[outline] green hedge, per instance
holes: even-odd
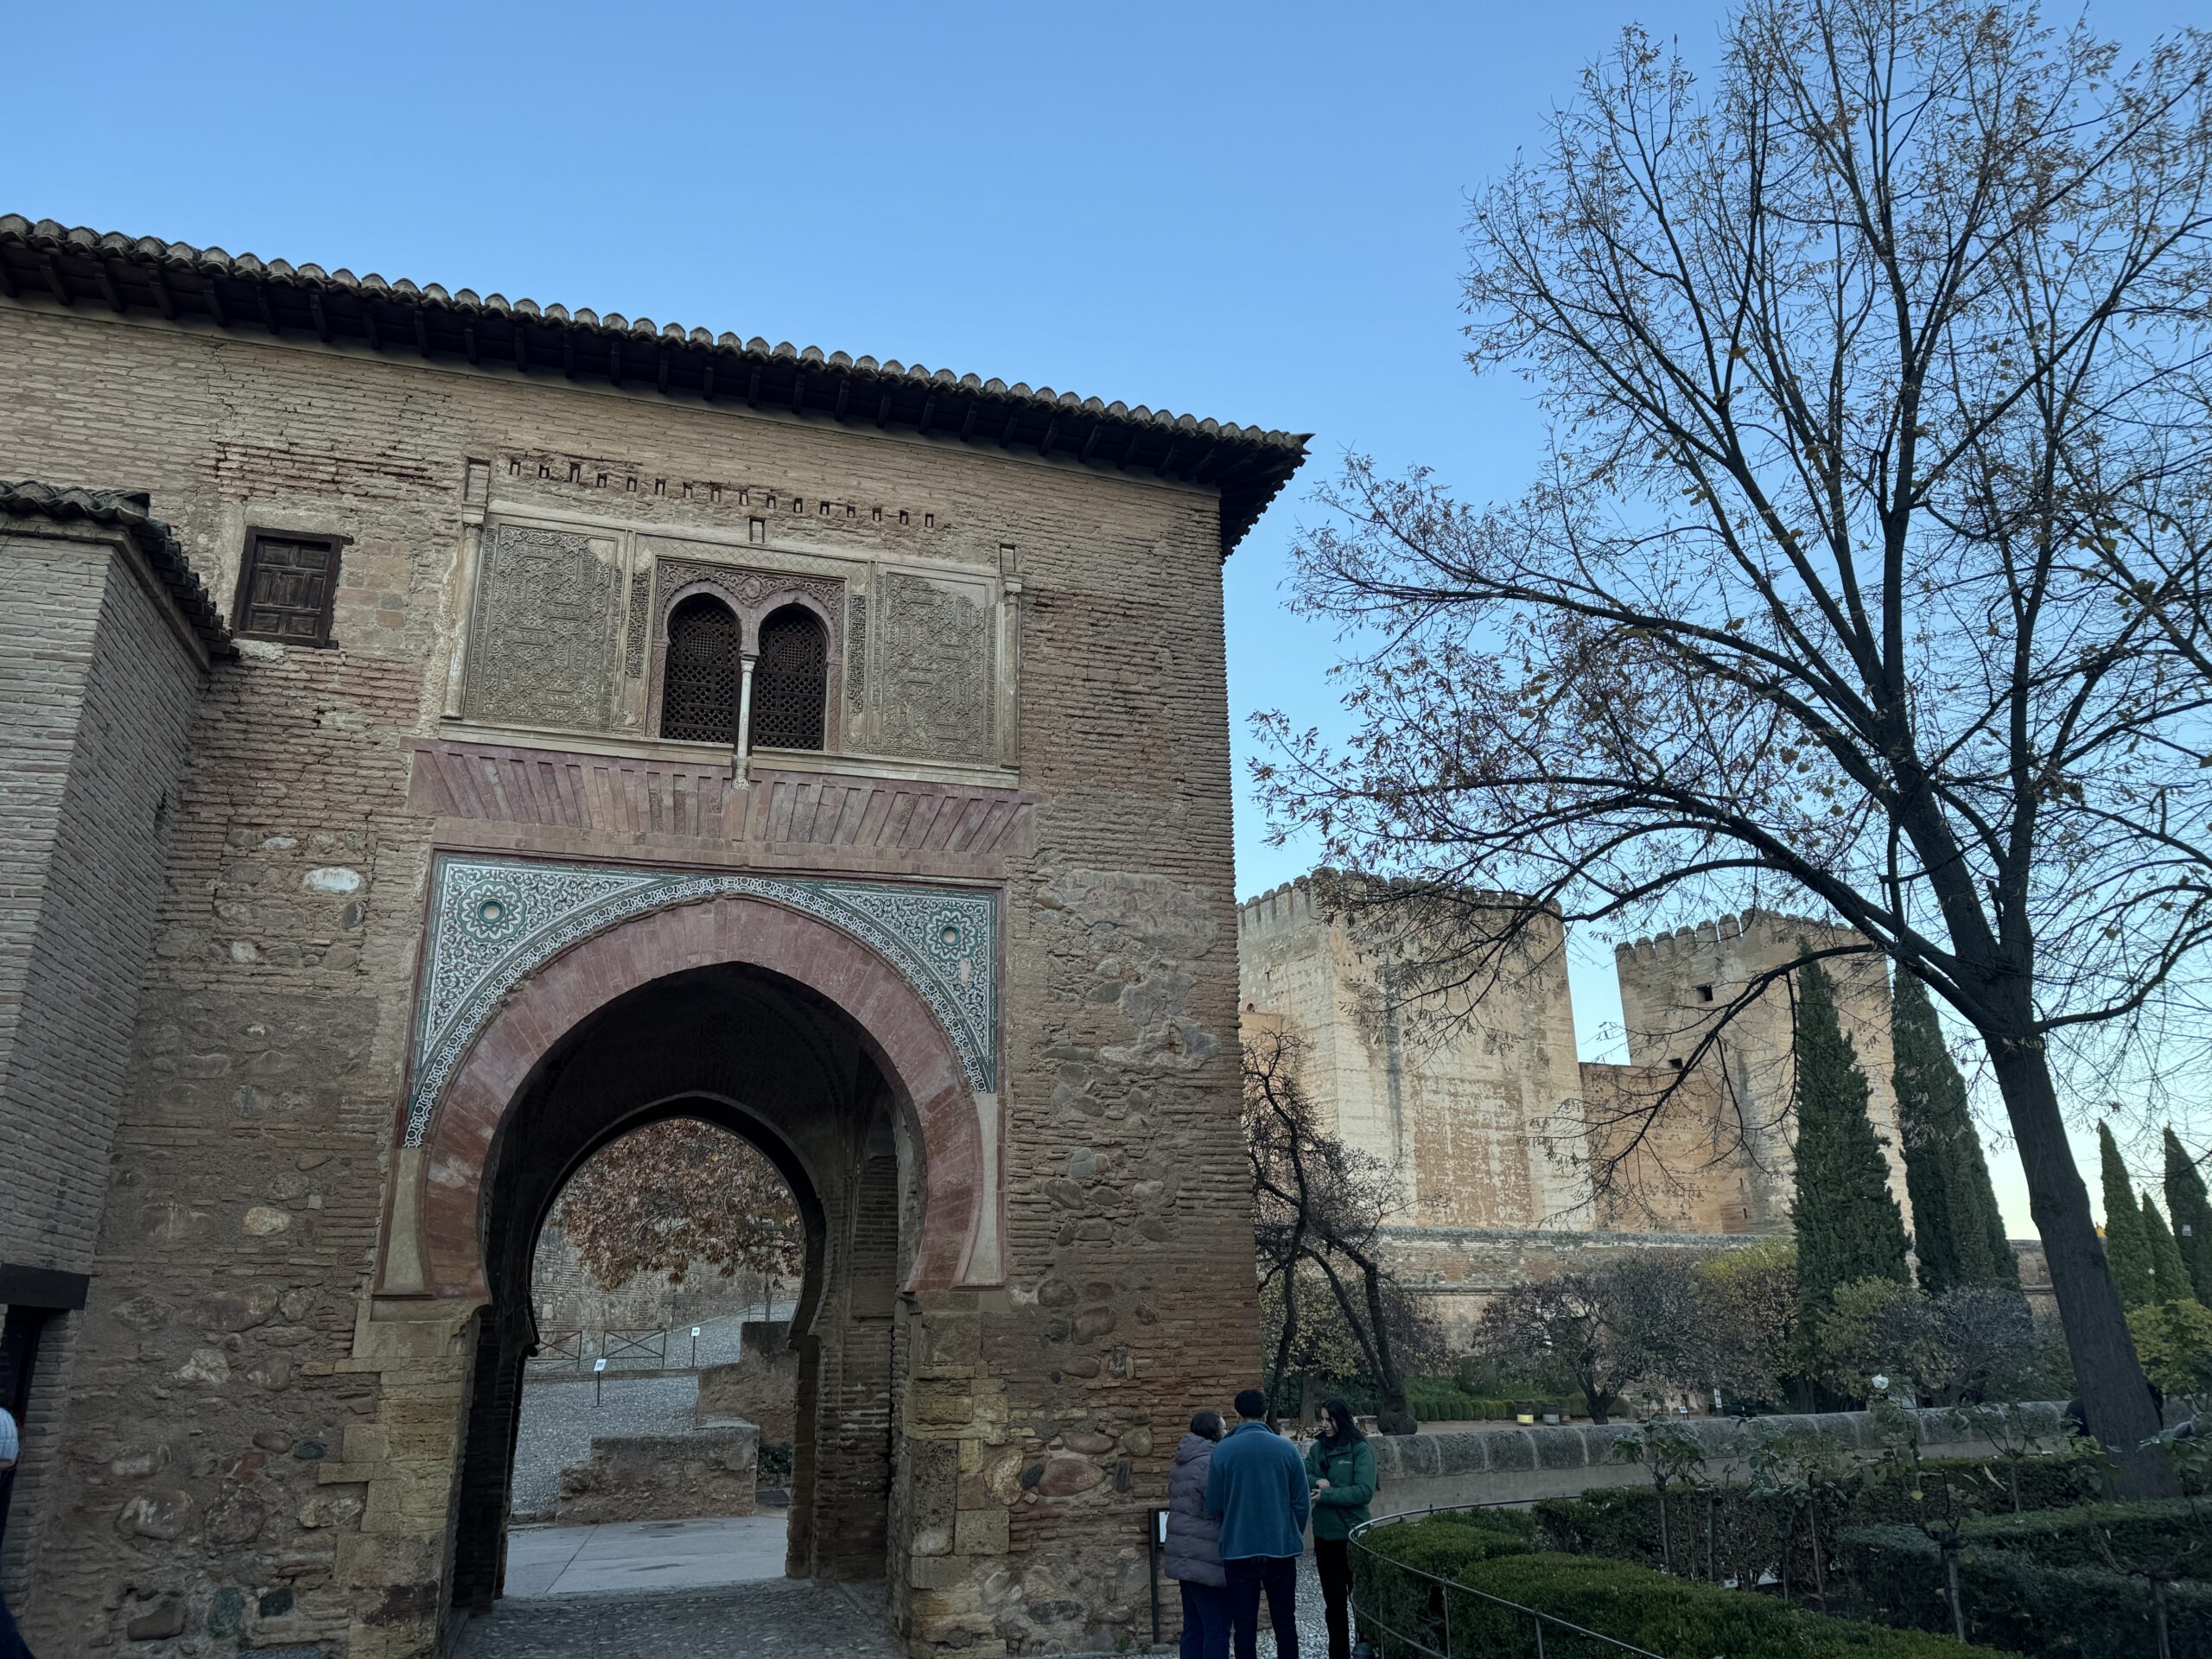
[[[1969,1545],[2001,1549],[2023,1560],[2050,1567],[2105,1566],[2093,1532],[2101,1533],[2122,1562],[2163,1563],[2177,1577],[2195,1580],[2212,1578],[2212,1518],[2188,1499],[2113,1503],[1978,1517],[1966,1523],[1961,1533]]]
[[[1955,1514],[1970,1515],[1969,1527],[1993,1527],[2012,1517],[2009,1471],[2000,1463],[1969,1459],[1936,1459],[1923,1463],[1920,1484],[1870,1466],[1852,1474],[1840,1491],[1827,1493],[1809,1509],[1800,1500],[1764,1496],[1742,1484],[1721,1484],[1669,1493],[1668,1518],[1672,1558],[1662,1558],[1657,1494],[1649,1484],[1593,1491],[1577,1499],[1545,1500],[1533,1508],[1540,1548],[1571,1554],[1597,1555],[1707,1578],[1709,1536],[1712,1579],[1751,1581],[1769,1567],[1787,1578],[1793,1596],[1810,1595],[1817,1581],[1808,1520],[1817,1516],[1823,1562],[1834,1560],[1839,1530],[1847,1526],[1947,1519]],[[2073,1471],[2052,1459],[2024,1462],[2018,1471],[2022,1503],[2045,1510],[2070,1508],[2076,1492]],[[2049,1529],[2046,1522],[2026,1522],[2028,1533]]]
[[[1989,1514],[2012,1511],[2012,1485],[2017,1481],[2021,1511],[2069,1507],[2079,1502],[2081,1471],[2077,1465],[2060,1458],[2036,1457],[2010,1466],[2002,1459],[1929,1458],[1922,1463],[1923,1502],[1912,1500],[1910,1483],[1899,1475],[1885,1478],[1871,1469],[1854,1488],[1850,1519],[1860,1524],[1910,1520],[1933,1503],[1938,1514],[1948,1513],[1946,1503]]]
[[[1539,1548],[1566,1554],[1603,1557],[1706,1579],[1710,1541],[1711,1579],[1752,1583],[1764,1568],[1780,1568],[1787,1550],[1792,1592],[1810,1593],[1815,1581],[1806,1519],[1800,1514],[1793,1529],[1789,1503],[1764,1497],[1738,1485],[1669,1492],[1667,1529],[1672,1554],[1662,1556],[1658,1499],[1654,1488],[1643,1486],[1595,1490],[1579,1499],[1543,1500],[1532,1511]],[[1823,1516],[1824,1541],[1832,1536],[1835,1516]]]
[[[1440,1627],[1441,1591],[1427,1580],[1395,1569],[1400,1566],[1452,1579],[1471,1564],[1500,1555],[1525,1553],[1530,1548],[1527,1518],[1510,1511],[1450,1511],[1418,1521],[1370,1527],[1350,1554],[1355,1605],[1392,1630],[1408,1633]]]
[[[1510,1398],[1480,1395],[1465,1389],[1451,1378],[1413,1377],[1407,1382],[1407,1405],[1417,1420],[1425,1422],[1488,1421],[1509,1421],[1522,1411],[1530,1411],[1540,1417],[1546,1412],[1558,1413],[1563,1418],[1584,1414],[1586,1406],[1580,1397]]]
[[[1433,1519],[1405,1526],[1375,1528],[1362,1536],[1378,1554],[1386,1545],[1401,1559],[1484,1593],[1679,1659],[1962,1659],[1990,1649],[1966,1647],[1941,1636],[1803,1612],[1758,1595],[1711,1587],[1619,1562],[1553,1554],[1529,1554],[1510,1534]],[[1535,1622],[1516,1608],[1393,1572],[1390,1561],[1355,1550],[1355,1597],[1364,1620],[1363,1631],[1388,1659],[1414,1651],[1390,1637],[1394,1630],[1459,1659],[1535,1659],[1539,1650]],[[1618,1659],[1618,1650],[1551,1624],[1542,1632],[1543,1659]],[[1418,1542],[1389,1538],[1398,1532],[1423,1534]],[[1449,1548],[1457,1539],[1468,1541],[1455,1557]],[[1448,1650],[1444,1602],[1450,1596]]]
[[[2101,1567],[2038,1565],[2024,1553],[1981,1543],[1962,1549],[1958,1560],[1960,1597],[1972,1637],[2041,1659],[2137,1659],[2156,1652],[2152,1591],[2146,1580],[2117,1574]],[[1884,1525],[1846,1529],[1840,1537],[1846,1581],[1860,1605],[1893,1621],[1931,1630],[1953,1628],[1940,1549],[1916,1527]],[[2212,1654],[2212,1586],[2189,1580],[2165,1587],[2166,1615],[2171,1651],[2177,1656]]]

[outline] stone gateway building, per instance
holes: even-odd
[[[532,1242],[565,1175],[608,1139],[661,1115],[695,1114],[752,1139],[787,1175],[807,1224],[791,1571],[887,1582],[889,1622],[915,1653],[1112,1649],[1148,1616],[1143,1511],[1160,1498],[1179,1422],[1252,1372],[1257,1316],[1243,1274],[1251,1245],[1236,1105],[1236,961],[1221,562],[1301,461],[1300,438],[808,349],[0,218],[0,760],[6,877],[0,917],[0,1375],[29,1423],[0,1571],[41,1652],[425,1656],[499,1591]]]

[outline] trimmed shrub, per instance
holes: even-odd
[[[1758,1595],[1711,1587],[1618,1562],[1555,1554],[1510,1554],[1471,1562],[1453,1577],[1478,1594],[1451,1594],[1451,1659],[1537,1659],[1536,1625],[1521,1608],[1532,1608],[1596,1632],[1680,1659],[1988,1659],[1990,1649],[1964,1646],[1948,1638],[1795,1611]],[[1618,1659],[1618,1650],[1554,1625],[1544,1627],[1541,1650],[1545,1659]],[[1441,1586],[1429,1586],[1438,1606],[1414,1635],[1442,1650]],[[1384,1632],[1368,1630],[1386,1655],[1393,1651]]]
[[[1443,1590],[1417,1573],[1452,1579],[1471,1564],[1498,1556],[1529,1551],[1526,1522],[1516,1516],[1519,1526],[1503,1520],[1504,1511],[1479,1511],[1443,1513],[1417,1521],[1370,1527],[1350,1554],[1355,1603],[1372,1622],[1437,1646],[1441,1646]]]
[[[1957,1561],[1961,1599],[1971,1637],[2040,1659],[2136,1659],[2157,1652],[2152,1586],[2095,1566],[2045,1567],[2015,1551],[1980,1544],[1963,1548]],[[1952,1628],[1941,1550],[1916,1527],[1884,1525],[1846,1529],[1840,1538],[1846,1578],[1859,1605],[1891,1620],[1930,1631]],[[2177,1656],[2212,1654],[2212,1586],[2189,1580],[2164,1587],[2171,1649]]]
[[[1969,1546],[1996,1548],[2043,1567],[2106,1566],[2092,1532],[2100,1533],[2122,1562],[2164,1563],[2179,1579],[2212,1579],[2212,1532],[2208,1532],[2208,1520],[2190,1500],[2139,1501],[1981,1516],[1966,1523],[1962,1535]]]
[[[1999,1459],[1944,1459],[1924,1462],[1916,1500],[1909,1478],[1871,1468],[1853,1471],[1841,1491],[1823,1496],[1815,1503],[1761,1493],[1741,1484],[1719,1484],[1669,1494],[1670,1559],[1662,1557],[1657,1495],[1649,1485],[1593,1491],[1579,1498],[1541,1501],[1532,1508],[1538,1548],[1570,1554],[1602,1556],[1702,1579],[1710,1579],[1751,1583],[1770,1570],[1787,1583],[1794,1599],[1812,1596],[1822,1576],[1815,1561],[1812,1525],[1817,1519],[1821,1567],[1832,1574],[1840,1528],[1969,1516],[1969,1528],[1992,1527],[2012,1517],[2011,1469]],[[2075,1515],[2075,1471],[2057,1459],[2024,1459],[2017,1469],[2023,1504]],[[2093,1547],[2083,1535],[2068,1561],[2090,1560]],[[2027,1526],[2030,1533],[2048,1532],[2054,1523],[2049,1516]]]
[[[1793,1587],[1810,1592],[1815,1578],[1804,1515],[1801,1505],[1794,1522],[1789,1501],[1762,1497],[1738,1485],[1670,1491],[1668,1502],[1669,1560],[1662,1554],[1657,1493],[1649,1486],[1595,1490],[1580,1499],[1541,1501],[1532,1510],[1539,1548],[1567,1554],[1600,1556],[1706,1579],[1709,1544],[1713,1580],[1752,1583],[1769,1567],[1779,1573],[1787,1552]]]
[[[2012,1463],[2002,1458],[1929,1458],[1921,1467],[1923,1501],[1913,1501],[1910,1481],[1901,1472],[1886,1477],[1872,1468],[1853,1486],[1850,1501],[1850,1520],[1863,1524],[1911,1520],[1934,1504],[1936,1513],[1946,1512],[1946,1505],[1991,1515],[2012,1511],[2012,1484],[2018,1482],[2020,1510],[2069,1507],[2080,1501],[2080,1465],[2064,1458],[2038,1455]]]
[[[1408,1402],[1416,1418],[1424,1422],[1509,1421],[1524,1410],[1540,1417],[1549,1412],[1566,1419],[1586,1414],[1586,1403],[1579,1396],[1512,1399],[1473,1395],[1455,1385],[1416,1378],[1408,1382]]]
[[[1444,1523],[1462,1525],[1507,1534],[1535,1548],[1536,1527],[1535,1516],[1527,1506],[1502,1504],[1464,1510],[1443,1510],[1427,1518]]]

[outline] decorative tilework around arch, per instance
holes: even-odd
[[[413,1048],[405,1146],[422,1146],[434,1106],[470,1043],[508,992],[562,951],[607,926],[661,908],[723,896],[753,897],[788,906],[834,925],[881,956],[921,995],[943,1025],[973,1089],[986,1093],[995,1088],[999,906],[995,893],[873,882],[661,870],[444,855],[433,866],[431,912]]]

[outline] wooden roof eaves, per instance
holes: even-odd
[[[996,452],[1030,453],[1100,472],[1142,473],[1220,492],[1220,550],[1226,557],[1303,463],[1308,435],[1254,429],[899,364],[752,340],[520,302],[271,262],[148,238],[130,238],[0,215],[0,295],[100,304],[123,315],[143,308],[171,321],[206,321],[226,330],[257,330],[429,359],[513,364],[524,375],[604,382],[624,389],[778,409],[855,429],[893,429]]]

